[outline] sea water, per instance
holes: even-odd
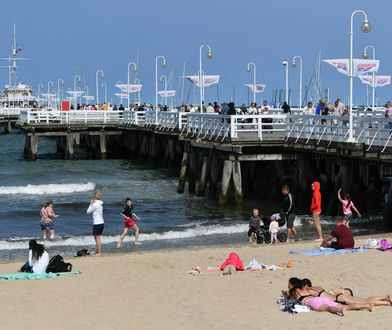
[[[167,170],[144,163],[121,159],[89,159],[81,153],[76,160],[57,159],[55,139],[40,138],[38,160],[29,162],[23,158],[24,136],[15,130],[12,134],[0,134],[0,260],[20,258],[25,258],[27,254],[28,241],[33,238],[41,241],[40,218],[40,209],[47,200],[53,200],[55,212],[60,215],[55,221],[56,240],[43,242],[51,254],[74,255],[81,247],[94,251],[94,240],[92,234],[92,220],[86,211],[95,189],[103,192],[105,227],[102,239],[103,243],[103,251],[128,251],[178,247],[213,245],[247,242],[248,221],[252,207],[260,208],[262,214],[270,215],[280,210],[280,200],[247,200],[241,205],[229,203],[223,207],[218,205],[216,199],[196,197],[187,193],[177,195],[177,177],[169,176]],[[116,243],[123,228],[123,219],[119,214],[123,208],[125,197],[130,197],[134,200],[135,212],[141,219],[139,226],[141,230],[140,238],[143,243],[142,247],[135,247],[131,235],[127,236],[122,249],[116,250]],[[295,223],[300,229],[302,237],[311,237],[315,234],[309,216],[297,216]],[[328,230],[332,227],[334,218],[323,217],[323,226]],[[364,222],[378,222],[379,218],[364,218]],[[362,231],[360,225],[355,231]]]

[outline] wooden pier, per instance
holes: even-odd
[[[38,139],[44,137],[56,137],[58,152],[68,158],[73,158],[75,146],[82,145],[104,158],[111,154],[114,147],[134,157],[140,157],[154,163],[178,170],[179,175],[177,192],[184,193],[187,184],[189,193],[217,198],[222,204],[231,199],[240,201],[247,195],[256,190],[256,184],[265,188],[274,177],[273,191],[284,183],[290,183],[295,189],[298,205],[306,205],[311,193],[309,188],[313,179],[321,181],[325,198],[323,207],[329,214],[337,214],[336,194],[338,188],[358,194],[356,199],[367,207],[372,198],[370,188],[379,195],[388,193],[392,198],[392,186],[389,180],[392,176],[392,120],[378,116],[354,116],[354,137],[357,143],[347,143],[348,133],[348,117],[289,115],[283,115],[279,109],[267,115],[229,115],[171,112],[91,111],[45,112],[22,111],[16,124],[26,136],[25,154],[27,159],[36,159],[38,151]]]

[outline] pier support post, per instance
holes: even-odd
[[[11,133],[12,128],[11,121],[7,120],[9,121],[4,122],[4,132],[7,134]]]
[[[221,166],[220,165],[220,161],[218,156],[213,154],[211,157],[210,179],[209,182],[209,196],[212,197],[216,198],[217,196],[217,187],[219,179],[220,170]]]
[[[196,154],[195,152],[191,150],[189,156],[189,166],[188,181],[188,185],[189,193],[195,193],[196,189],[196,166],[197,168]]]
[[[237,202],[242,202],[243,198],[242,183],[241,169],[241,165],[240,161],[236,160],[233,163],[233,169],[232,173],[234,186],[235,190],[235,198]]]
[[[35,160],[37,159],[38,141],[38,136],[34,134],[35,135],[26,135],[25,146],[24,150],[25,158],[31,160]]]
[[[67,154],[69,159],[73,159],[74,155],[74,148],[75,134],[73,133],[68,133],[66,137],[67,150]]]
[[[185,146],[183,153],[179,178],[177,192],[180,193],[184,193],[185,184],[186,180],[188,165],[188,151],[186,147]]]
[[[106,134],[103,132],[101,132],[99,138],[100,136],[100,149],[101,159],[106,159],[107,151],[107,147]]]
[[[80,144],[80,133],[74,133],[74,144],[77,146],[81,145]]]
[[[206,188],[210,170],[211,163],[210,161],[210,157],[206,156],[204,156],[203,159],[203,163],[202,163],[200,179],[199,183],[197,196],[200,197],[204,197],[205,195]]]
[[[224,163],[222,175],[221,187],[219,195],[219,203],[224,205],[227,201],[229,187],[232,176],[233,168],[233,162],[230,160],[225,160]]]
[[[63,157],[65,156],[66,152],[66,137],[64,136],[57,136],[56,138],[56,142],[57,154]]]

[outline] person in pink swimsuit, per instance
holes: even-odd
[[[359,212],[357,208],[355,206],[350,197],[350,194],[345,194],[344,200],[343,198],[342,200],[341,193],[341,189],[339,189],[338,192],[338,200],[342,203],[343,213],[345,222],[345,225],[349,226],[350,219],[352,218],[352,210],[354,210],[357,214],[360,219],[362,216]]]

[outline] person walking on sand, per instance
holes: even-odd
[[[287,226],[287,242],[291,241],[290,240],[290,236],[293,235],[295,239],[295,241],[299,241],[298,240],[297,232],[294,226],[295,214],[295,210],[294,199],[292,193],[291,193],[288,185],[283,185],[282,188],[282,193],[283,197],[282,204],[282,213],[284,214]]]
[[[49,237],[50,240],[54,240],[54,220],[60,215],[56,215],[54,211],[53,210],[53,202],[50,200],[48,200],[41,209],[40,214],[41,218],[40,223],[41,229],[43,233],[43,239],[47,239]]]
[[[101,238],[104,227],[103,208],[102,193],[98,191],[94,193],[94,198],[90,202],[90,204],[87,210],[87,214],[92,215],[93,221],[93,235],[95,240],[96,246],[96,256],[102,256],[101,242]]]
[[[322,242],[323,241],[322,230],[320,222],[321,206],[321,202],[320,183],[316,181],[312,183],[313,196],[311,205],[310,210],[312,214],[313,220],[318,236],[318,238],[314,241],[318,242]]]
[[[360,219],[362,216],[357,209],[351,199],[350,194],[345,194],[345,196],[343,200],[341,197],[341,189],[339,189],[338,192],[338,199],[342,204],[344,219],[344,224],[348,226],[349,226],[350,219],[352,218],[352,210],[354,210],[357,214]]]
[[[124,228],[123,232],[120,237],[119,241],[117,244],[118,249],[122,246],[122,242],[125,237],[127,234],[129,229],[132,228],[135,232],[135,245],[141,245],[141,242],[139,240],[139,235],[140,231],[139,228],[135,222],[134,219],[140,221],[140,218],[133,211],[133,203],[131,199],[132,198],[126,198],[126,205],[122,212],[120,214],[124,219]]]

